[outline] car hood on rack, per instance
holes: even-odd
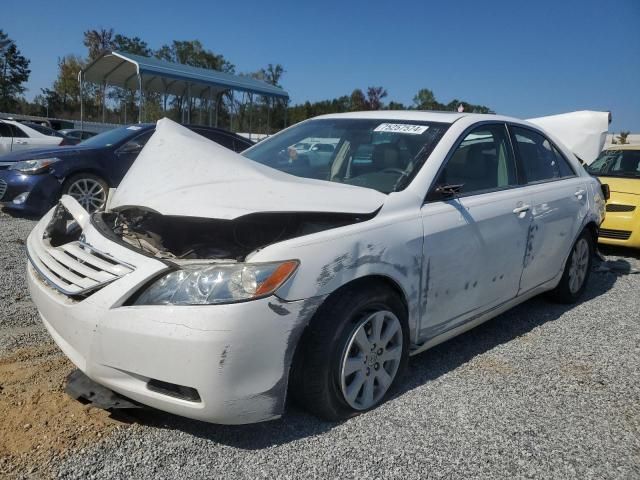
[[[267,212],[316,212],[362,214],[369,214],[380,208],[386,199],[386,195],[371,189],[293,176],[253,161],[221,146],[168,119],[159,120],[156,130],[118,187],[110,202],[110,208],[116,211],[131,207],[143,207],[164,215],[224,219],[229,220],[254,213]]]

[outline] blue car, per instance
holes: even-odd
[[[155,130],[155,124],[138,124],[119,128],[102,133],[86,140],[75,146],[69,146],[13,152],[0,157],[0,205],[8,210],[30,215],[42,214],[52,207],[64,193],[71,195],[86,209],[91,212],[104,208],[107,198],[108,189],[117,187],[123,177]],[[188,126],[191,130],[239,153],[254,143],[233,133],[221,129],[202,126]]]

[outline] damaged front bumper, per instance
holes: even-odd
[[[47,277],[51,261],[47,255],[53,247],[42,244],[42,236],[51,216],[50,211],[29,236],[27,246],[30,259],[27,277],[30,292],[46,327],[57,344],[78,368],[94,381],[137,402],[182,416],[222,424],[244,424],[279,418],[284,408],[290,364],[300,335],[322,299],[314,299],[286,302],[275,296],[241,303],[201,306],[125,306],[126,300],[143,285],[167,268],[164,263],[117,244],[101,235],[84,219],[79,222],[83,227],[83,242],[100,252],[105,252],[129,268],[120,278],[101,286],[84,299],[64,294]]]

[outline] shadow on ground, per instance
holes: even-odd
[[[421,386],[459,367],[477,356],[527,333],[539,326],[556,320],[576,305],[563,305],[552,303],[542,296],[533,299],[469,331],[411,359],[408,370],[394,396],[399,396],[408,391]],[[283,444],[326,432],[339,424],[322,421],[303,411],[295,405],[289,405],[285,416],[280,420],[258,424],[238,426],[223,426],[187,419],[151,409],[142,409],[125,414],[113,413],[116,418],[157,428],[179,430],[212,441],[238,448],[252,450]],[[617,270],[603,269],[607,262],[595,262],[590,282],[581,303],[589,301],[609,291],[614,285],[618,277],[632,268],[626,260],[617,260]]]

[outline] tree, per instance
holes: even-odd
[[[432,90],[425,88],[420,90],[419,90],[413,99],[414,104],[416,109],[421,110],[445,110],[444,106],[436,100],[435,96]]]
[[[361,89],[356,89],[351,93],[350,100],[350,106],[349,111],[358,111],[367,110],[368,108],[366,97]]]
[[[628,144],[628,136],[630,133],[630,131],[621,131],[617,138],[617,141],[613,143],[624,145],[622,144]]]
[[[116,50],[146,57],[151,57],[153,53],[147,42],[136,36],[134,37],[129,37],[120,34],[116,34],[111,45]]]
[[[367,90],[367,97],[366,104],[369,110],[379,110],[383,108],[383,104],[382,99],[387,97],[387,91],[382,87],[374,87],[370,86]]]
[[[481,105],[472,104],[461,100],[455,99],[451,101],[446,105],[438,102],[432,90],[425,88],[418,91],[413,100],[415,108],[419,110],[428,110],[457,111],[461,104],[464,112],[483,113],[492,113],[488,107]]]
[[[14,108],[17,104],[19,96],[26,90],[23,84],[27,81],[31,72],[29,68],[30,61],[21,55],[14,41],[10,39],[6,33],[0,29],[0,111],[9,111]]]
[[[282,76],[285,72],[283,66],[279,64],[274,65],[270,63],[266,68],[261,68],[259,72],[261,79],[267,83],[277,87],[281,88],[279,81]]]
[[[88,49],[89,60],[94,60],[106,52],[114,49],[114,37],[113,39],[114,32],[113,28],[106,29],[102,28],[84,31],[84,44]]]
[[[78,81],[78,72],[83,68],[84,64],[83,60],[79,57],[74,55],[68,55],[58,59],[58,75],[53,85],[53,90],[59,99],[60,107],[63,114],[72,114],[79,110],[80,104],[80,87]],[[51,98],[47,91],[42,92]]]

